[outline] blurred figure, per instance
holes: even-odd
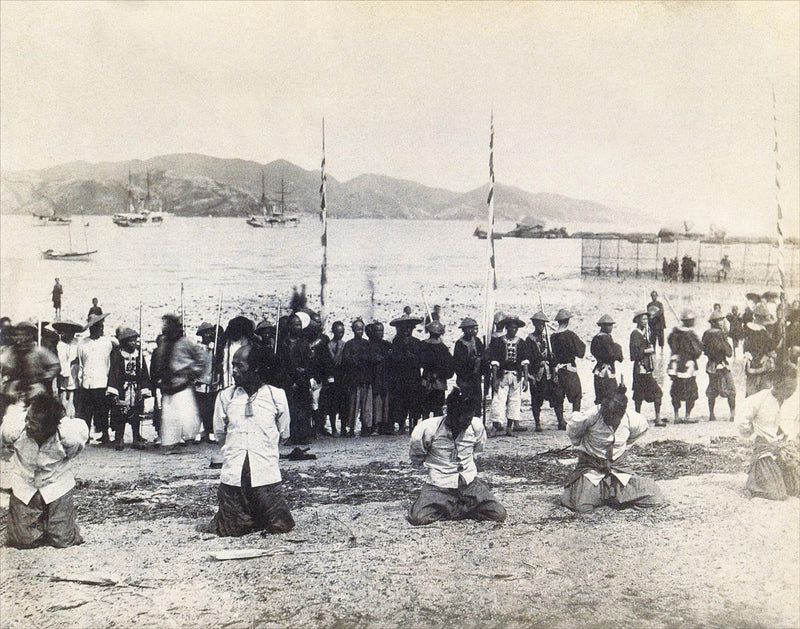
[[[194,386],[202,427],[199,439],[205,442],[211,442],[215,441],[213,425],[214,402],[217,394],[221,388],[223,365],[222,350],[216,350],[223,333],[220,327],[203,321],[197,329],[196,334],[200,339],[199,348],[203,358],[203,365],[200,375],[196,378]]]
[[[158,376],[162,393],[162,412],[160,438],[162,446],[168,448],[166,455],[180,452],[179,447],[189,441],[193,441],[200,429],[200,420],[194,392],[194,381],[202,372],[204,361],[202,351],[185,336],[179,317],[172,314],[162,316],[162,326],[163,342],[159,353]]]
[[[764,304],[758,303],[753,310],[753,321],[745,325],[745,339],[743,345],[743,354],[745,362],[746,386],[745,397],[771,387],[771,375],[775,365],[777,343],[765,326],[774,324],[774,319]]]
[[[89,437],[87,425],[80,418],[67,418],[58,400],[48,394],[38,394],[27,403],[20,403],[10,408],[0,430],[0,446],[13,448],[15,455],[11,461],[9,475],[11,490],[8,514],[6,545],[22,549],[46,545],[62,548],[83,543],[77,524],[73,497],[75,481],[70,462],[83,448]]]

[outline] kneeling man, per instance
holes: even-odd
[[[214,427],[216,439],[222,446],[223,464],[218,491],[218,511],[208,526],[209,531],[221,536],[241,536],[256,530],[265,530],[270,533],[289,532],[294,526],[294,521],[281,491],[281,476],[278,464],[280,439],[289,437],[290,415],[286,396],[283,390],[266,384],[259,367],[268,363],[266,351],[261,345],[249,345],[236,350],[232,362],[232,373],[235,384],[221,391],[215,400]]]
[[[617,391],[604,398],[599,405],[584,413],[575,413],[567,423],[567,433],[573,445],[580,452],[576,468],[568,478],[561,499],[562,505],[580,513],[587,513],[600,506],[607,505],[619,508],[630,507],[656,507],[667,504],[660,490],[652,479],[634,474],[626,465],[627,452],[632,443],[648,430],[648,424],[645,418],[638,413],[626,410],[628,402],[624,385],[620,385]]]
[[[407,519],[413,525],[423,525],[445,519],[451,520],[466,519],[502,521],[506,520],[506,510],[494,497],[486,483],[477,478],[477,469],[473,455],[482,451],[487,438],[481,417],[473,417],[474,400],[467,396],[463,396],[457,387],[447,396],[445,417],[431,417],[420,422],[413,430],[410,441],[410,457],[413,464],[424,465],[428,470],[428,479],[419,496],[408,512]]]

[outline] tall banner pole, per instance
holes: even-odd
[[[322,254],[320,282],[320,317],[324,329],[327,310],[326,298],[327,286],[327,217],[326,194],[327,181],[325,169],[326,165],[325,148],[325,124],[323,117],[322,124],[322,149],[321,172],[320,201],[321,240]]]
[[[783,226],[783,213],[780,201],[780,166],[778,144],[777,111],[774,84],[772,88],[773,108],[774,137],[775,177],[775,197],[777,212],[776,222],[777,242],[778,247],[777,256],[777,264],[780,286],[780,302],[778,314],[780,354],[778,358],[780,364],[786,359],[785,317],[786,311],[785,276],[785,256]]]
[[[495,178],[493,160],[494,128],[493,123],[493,110],[490,119],[489,164],[489,180],[490,186],[487,200],[488,210],[487,243],[487,251],[486,256],[487,262],[484,293],[484,310],[483,314],[484,346],[487,353],[491,339],[495,306],[495,292],[497,288],[497,281],[495,263],[494,234],[494,190]],[[488,387],[484,381],[484,389],[482,399],[483,422],[486,426],[487,415],[486,406],[486,395]],[[484,380],[488,375],[484,374]]]

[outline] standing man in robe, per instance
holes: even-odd
[[[650,334],[649,342],[654,349],[658,346],[663,352],[664,344],[664,333],[666,326],[664,307],[662,303],[658,299],[658,294],[655,290],[651,292],[651,301],[647,306]]]
[[[615,321],[608,314],[604,314],[597,323],[601,331],[592,339],[590,349],[592,355],[597,362],[593,369],[595,396],[595,404],[599,404],[606,396],[615,392],[617,388],[617,383],[615,369],[615,363],[623,360],[622,350],[619,344],[614,342],[611,333]]]
[[[493,394],[491,407],[493,423],[506,424],[505,436],[513,436],[513,430],[524,431],[519,423],[520,417],[521,393],[528,391],[528,371],[530,362],[525,341],[517,336],[517,331],[526,324],[517,317],[508,315],[502,322],[507,334],[493,338],[489,346],[488,353],[490,362]]]
[[[339,418],[342,435],[344,435],[347,422],[349,400],[345,383],[345,376],[342,362],[345,343],[343,339],[345,332],[343,321],[335,321],[332,326],[332,338],[321,346],[318,351],[319,366],[322,378],[322,385],[319,404],[322,417],[322,431],[324,431],[326,422],[329,418],[331,429],[331,436],[337,436],[336,419]]]
[[[709,421],[715,421],[714,409],[717,396],[727,398],[730,413],[730,422],[734,421],[736,402],[736,389],[728,360],[732,355],[733,351],[723,328],[725,317],[721,310],[714,310],[709,318],[710,328],[703,333],[702,340],[703,349],[707,357],[706,372],[709,378],[706,394],[709,410]]]
[[[667,340],[671,353],[668,369],[668,374],[672,381],[670,391],[675,423],[681,423],[678,417],[681,404],[685,402],[685,412],[684,423],[697,423],[696,419],[691,419],[691,412],[698,397],[698,389],[695,375],[698,369],[697,361],[703,352],[703,346],[693,329],[695,321],[695,314],[690,310],[685,310],[681,315],[681,325],[674,328],[671,332]]]
[[[753,308],[753,320],[745,325],[745,338],[743,346],[743,353],[745,361],[746,387],[746,397],[771,387],[771,377],[775,364],[777,345],[766,326],[773,324],[775,320],[765,305],[760,303]]]
[[[666,420],[661,418],[660,411],[663,394],[661,388],[656,381],[654,375],[655,366],[654,361],[654,355],[655,349],[649,340],[649,336],[647,332],[648,312],[641,311],[634,314],[633,321],[636,325],[630,336],[629,344],[630,358],[633,363],[632,386],[636,414],[641,413],[642,402],[653,403],[655,412],[655,426],[662,427],[666,425]]]
[[[377,320],[365,326],[365,331],[370,343],[369,349],[370,383],[368,391],[368,396],[371,406],[372,427],[380,434],[384,435],[393,433],[393,427],[390,422],[389,417],[388,379],[387,362],[391,348],[391,344],[383,338],[384,334],[384,325]]]
[[[312,375],[313,354],[308,342],[304,335],[304,330],[310,324],[311,318],[306,312],[299,311],[288,317],[286,333],[279,338],[278,356],[279,381],[286,394],[291,416],[290,445],[308,445],[313,438],[314,430],[312,422],[312,396],[310,379]]]
[[[453,366],[456,377],[456,385],[467,399],[472,400],[474,404],[472,411],[474,418],[482,415],[481,401],[482,397],[482,378],[485,366],[485,349],[484,344],[478,336],[478,322],[468,317],[463,319],[459,327],[462,331],[462,337],[455,342],[453,353]]]
[[[117,451],[124,450],[124,435],[127,423],[131,426],[134,449],[146,449],[146,440],[141,437],[140,428],[144,407],[144,398],[149,395],[150,379],[146,365],[139,355],[137,346],[138,332],[123,326],[116,334],[119,345],[112,351],[108,390],[111,397],[111,429],[115,432],[114,446]]]
[[[200,440],[209,443],[214,441],[213,415],[215,398],[221,387],[223,364],[223,352],[216,349],[222,336],[222,330],[214,324],[203,322],[197,329],[196,334],[200,339],[198,347],[203,358],[202,371],[195,381],[194,388],[202,426]]]
[[[541,432],[540,417],[542,405],[546,399],[549,403],[551,408],[555,408],[557,404],[553,398],[553,376],[555,364],[546,330],[548,319],[543,311],[538,311],[531,318],[535,330],[527,337],[528,353],[530,360],[530,385],[531,407],[536,432]]]
[[[375,431],[372,425],[371,400],[368,393],[371,376],[369,360],[370,345],[368,340],[364,338],[364,331],[365,325],[362,319],[358,318],[351,325],[353,337],[345,343],[342,356],[342,364],[348,395],[347,431],[343,431],[342,437],[355,437],[356,420],[360,417],[361,427],[360,436],[366,436]]]
[[[51,292],[52,301],[54,310],[54,317],[57,322],[61,317],[61,304],[63,292],[63,288],[60,282],[59,278],[55,278],[55,283]]]
[[[559,430],[566,430],[566,425],[564,421],[563,406],[565,397],[571,404],[573,412],[580,411],[581,406],[582,390],[581,382],[577,371],[576,358],[584,358],[586,346],[573,330],[569,329],[571,314],[567,309],[560,309],[555,318],[558,324],[558,329],[549,336],[554,360],[556,364],[554,371],[553,401],[557,404],[554,408],[557,417]]]
[[[421,383],[420,340],[413,336],[413,329],[423,320],[412,316],[405,314],[389,322],[391,326],[396,328],[396,334],[391,343],[391,349],[388,360],[390,422],[399,424],[399,433],[404,433],[407,419],[410,433],[421,416],[421,408],[422,388]]]
[[[426,327],[430,337],[421,342],[420,358],[422,369],[422,383],[424,394],[422,405],[422,417],[426,418],[431,415],[438,417],[442,415],[447,387],[447,380],[454,375],[453,364],[453,357],[441,338],[445,331],[445,326],[437,319],[433,319]]]

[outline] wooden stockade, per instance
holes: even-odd
[[[620,238],[581,238],[581,276],[637,277],[663,279],[662,266],[665,257],[668,262],[676,257],[679,265],[685,255],[690,256],[697,265],[694,272],[694,281],[717,281],[754,282],[765,284],[778,283],[777,256],[777,245],[766,243],[719,243],[680,239],[672,241],[634,242]],[[800,245],[785,244],[785,258],[787,286],[800,286]],[[723,271],[721,261],[725,255],[731,263],[726,275]],[[682,277],[679,270],[678,281]]]

